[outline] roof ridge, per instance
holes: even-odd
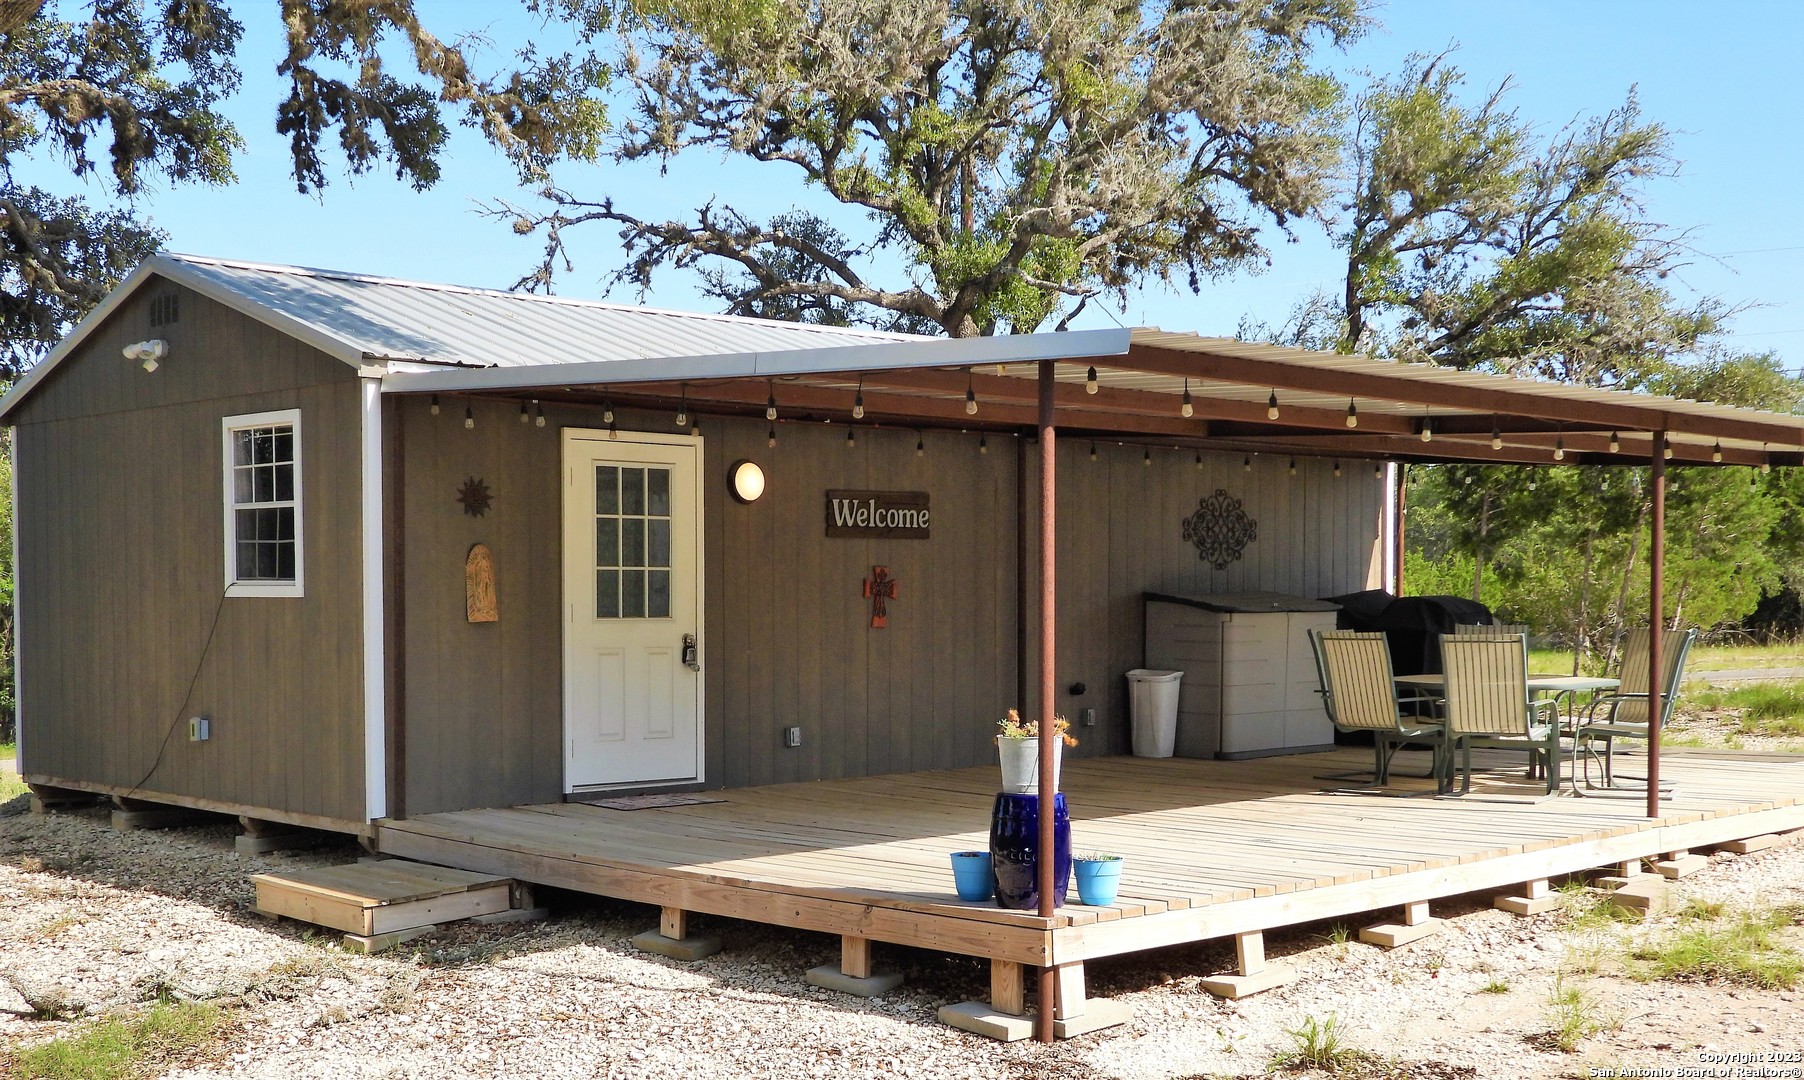
[[[575,307],[721,323],[731,325],[749,323],[765,326],[778,326],[831,337],[843,336],[905,341],[912,340],[934,340],[925,336],[862,328],[829,326],[812,323],[793,322],[749,316],[694,312],[601,300],[519,292],[449,283],[424,281],[292,264],[280,264],[176,252],[160,252],[156,257],[184,263],[398,287],[445,293],[481,296],[566,307]]]

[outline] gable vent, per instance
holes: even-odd
[[[154,328],[177,323],[179,316],[178,293],[168,293],[152,297],[150,301],[150,325]]]

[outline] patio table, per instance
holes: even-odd
[[[1563,697],[1568,699],[1577,693],[1616,689],[1621,685],[1618,678],[1544,674],[1530,674],[1527,678],[1527,690],[1534,695],[1552,695],[1558,703]],[[1440,673],[1423,673],[1397,676],[1393,679],[1399,686],[1434,692],[1445,690],[1445,676]],[[1566,716],[1571,719],[1569,707]]]

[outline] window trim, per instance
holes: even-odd
[[[304,498],[301,412],[298,408],[222,417],[220,474],[222,481],[224,594],[229,597],[304,597],[305,540],[303,514]],[[294,451],[293,469],[295,540],[295,576],[293,582],[273,582],[265,580],[240,581],[237,577],[234,467],[233,438],[237,431],[278,425],[291,425]]]

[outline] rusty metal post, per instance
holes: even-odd
[[[1663,654],[1664,619],[1663,614],[1665,526],[1666,462],[1667,433],[1662,430],[1653,434],[1651,466],[1650,605],[1648,717],[1647,817],[1659,818],[1661,721],[1663,701],[1670,688],[1664,687]]]
[[[1056,617],[1055,598],[1056,560],[1055,507],[1056,503],[1055,390],[1055,362],[1047,360],[1038,362],[1038,410],[1040,457],[1040,638],[1039,765],[1037,793],[1039,832],[1036,857],[1039,916],[1049,919],[1054,916],[1055,808],[1057,784],[1053,783],[1055,754],[1060,750],[1055,725]],[[1040,968],[1036,1035],[1041,1043],[1054,1042],[1055,968],[1048,966]]]

